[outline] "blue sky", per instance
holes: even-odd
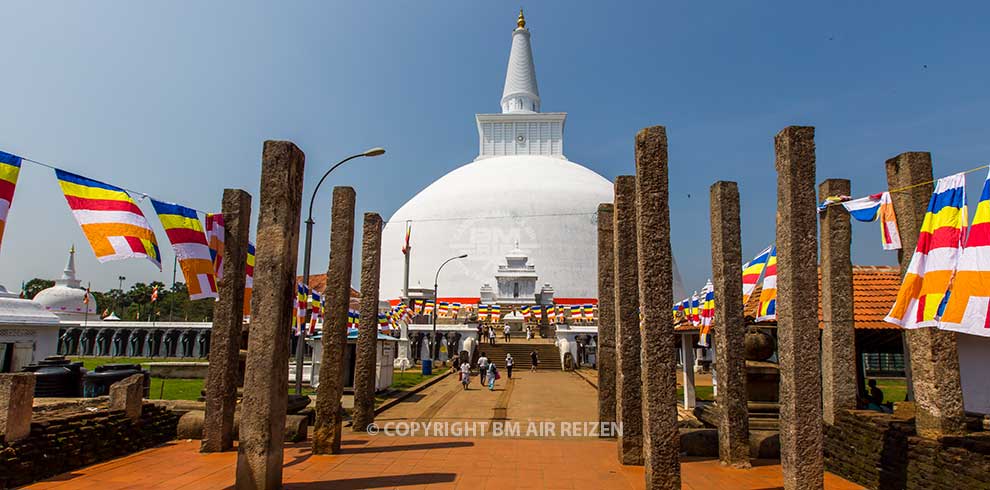
[[[200,209],[217,209],[223,187],[241,187],[257,197],[262,140],[293,139],[307,154],[307,196],[325,166],[371,146],[386,146],[388,154],[341,168],[328,184],[355,186],[360,211],[377,211],[387,219],[400,205],[439,176],[473,159],[478,150],[474,113],[497,112],[518,2],[105,2],[0,2],[3,20],[0,149]],[[937,177],[987,163],[990,158],[988,77],[986,3],[950,6],[918,2],[820,2],[815,4],[748,2],[612,2],[524,1],[544,110],[569,112],[565,154],[609,179],[633,172],[632,141],[637,128],[658,123],[667,126],[670,145],[673,248],[688,289],[700,288],[709,274],[708,186],[715,180],[738,180],[742,196],[744,256],[752,256],[773,240],[775,201],[773,134],[791,123],[817,126],[818,178],[851,178],[856,196],[885,190],[884,159],[906,150],[932,151]],[[24,163],[0,256],[0,282],[13,290],[30,277],[57,277],[71,243],[77,244],[80,276],[98,289],[115,287],[118,274],[131,281],[171,280],[171,253],[161,232],[166,269],[160,273],[144,260],[98,264],[63,200],[50,170]],[[854,224],[854,263],[893,264],[895,254],[881,251],[876,224]],[[319,200],[312,270],[326,270],[329,186]],[[975,205],[985,173],[969,174],[970,206]],[[158,229],[149,205],[143,208]]]

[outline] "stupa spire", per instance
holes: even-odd
[[[517,28],[513,31],[511,48],[501,103],[502,113],[535,112],[540,112],[540,100],[530,42],[530,36],[522,10],[521,8],[517,21]]]
[[[74,258],[75,250],[73,244],[69,250],[69,254],[66,265],[63,271],[62,277],[55,283],[57,284],[72,287],[79,287],[81,283],[76,276]]]

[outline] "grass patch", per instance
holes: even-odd
[[[152,358],[142,357],[138,358],[132,357],[69,357],[74,361],[82,361],[85,368],[90,371],[95,370],[96,367],[108,364],[141,364],[143,369],[147,369],[147,364],[151,362],[206,362],[206,359],[182,358]]]
[[[884,397],[884,403],[893,402],[904,402],[907,391],[906,379],[901,378],[899,379],[877,379],[877,386],[883,391]]]
[[[406,370],[404,373],[399,370],[394,370],[393,375],[393,381],[389,388],[393,390],[403,390],[414,386],[439,374],[439,370],[434,370],[432,374],[428,375],[423,375],[421,370]]]
[[[713,387],[709,386],[696,386],[695,391],[696,399],[704,401],[714,401]],[[677,398],[679,402],[683,400],[684,392],[683,387],[677,387]]]
[[[173,379],[151,378],[150,392],[149,394],[151,399],[175,400],[197,400],[201,395],[204,383],[204,379]],[[162,389],[164,383],[164,390]]]

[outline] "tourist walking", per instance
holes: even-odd
[[[504,326],[503,331],[504,341],[508,343],[510,340],[511,327],[508,324]]]
[[[469,390],[468,386],[470,381],[470,363],[462,363],[460,367],[460,372],[461,382],[464,390]]]
[[[481,383],[483,387],[486,383],[486,378],[489,364],[489,360],[486,356],[486,352],[482,352],[480,357],[478,360],[478,364]]]
[[[507,379],[512,379],[512,371],[514,363],[514,359],[512,357],[511,353],[507,353],[505,362],[506,364]]]
[[[489,341],[491,345],[496,345],[496,335],[494,326],[493,326],[489,328]]]
[[[535,372],[538,366],[539,361],[537,353],[534,349],[530,354],[531,360],[531,372]]]
[[[489,369],[487,374],[487,378],[490,392],[494,390],[495,381],[499,378],[497,369],[494,362],[489,362]]]
[[[533,335],[532,326],[527,326],[526,329],[526,336],[527,340],[529,340],[533,338]]]

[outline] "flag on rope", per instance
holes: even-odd
[[[585,304],[582,308],[585,321],[594,321],[594,304]]]
[[[151,202],[171,243],[184,277],[191,300],[218,297],[214,265],[204,232],[195,210],[176,204],[163,202],[152,198]]]
[[[423,314],[425,315],[429,315],[433,314],[434,310],[434,301],[428,299],[425,303],[423,310]]]
[[[520,307],[519,312],[522,317],[524,322],[528,322],[530,319],[531,315],[530,310],[530,306],[526,305],[528,306],[524,306]]]
[[[207,242],[217,281],[222,280],[222,262],[224,251],[224,222],[222,213],[207,213],[205,219]]]
[[[310,300],[311,316],[309,328],[309,334],[311,335],[315,334],[317,321],[322,317],[322,299],[320,295],[314,291],[310,295]]]
[[[155,235],[140,209],[126,191],[120,188],[61,170],[56,168],[55,172],[61,188],[74,217],[86,236],[99,262],[136,258],[147,258],[161,270],[161,256]]]
[[[882,246],[884,250],[896,250],[901,248],[901,244],[892,202],[889,191],[843,202],[842,204],[852,217],[861,222],[873,222],[880,218]]]
[[[439,302],[438,309],[438,313],[439,317],[444,318],[448,317],[449,309],[449,304],[446,302]]]
[[[960,173],[938,180],[923,221],[917,246],[904,277],[896,300],[885,320],[905,328],[915,328],[936,326],[944,308],[950,284],[959,259],[964,230],[967,223],[967,210],[965,202],[965,175]],[[962,320],[956,315],[952,320]]]
[[[385,314],[383,313],[379,313],[378,316],[378,329],[380,330],[384,330],[388,329],[388,320]]]
[[[488,305],[480,304],[478,306],[478,319],[483,322],[488,320],[489,313],[489,309]]]
[[[0,151],[0,244],[1,244],[10,207],[12,203],[22,161],[21,157]]]
[[[155,285],[152,290],[151,294],[150,295],[150,302],[153,302],[151,303],[157,302],[159,295],[159,286]]]
[[[359,322],[360,316],[359,312],[351,309],[348,312],[348,324],[349,328],[356,327]]]
[[[245,273],[246,273],[244,299],[243,315],[250,318],[251,312],[251,299],[253,288],[253,275],[255,263],[255,247],[253,243],[248,242],[248,246]]]
[[[405,237],[404,244],[402,248],[402,254],[408,254],[410,249],[411,223],[407,222]]]
[[[777,262],[776,249],[774,245],[771,250],[767,264],[761,292],[757,318],[757,322],[776,320],[776,312],[775,308],[777,293]]]
[[[450,305],[450,316],[456,319],[462,306],[460,302],[455,302]]]
[[[773,246],[771,245],[764,250],[750,261],[743,265],[742,282],[743,304],[746,305],[755,288],[764,270],[771,253]]]
[[[582,316],[582,305],[573,305],[569,307],[570,311],[570,319],[576,321],[581,320]]]
[[[499,322],[501,313],[500,309],[500,305],[490,305],[489,309],[492,322]]]
[[[692,295],[690,299],[690,321],[692,325],[696,326],[700,325],[701,320],[700,315],[700,299],[696,290]]]
[[[710,347],[710,334],[713,323],[714,313],[714,288],[710,278],[702,291],[702,304],[700,314],[699,345],[703,347]]]
[[[297,322],[296,324],[297,328],[296,333],[299,334],[302,326],[306,325],[306,317],[309,301],[309,290],[307,286],[301,284],[297,284],[296,303],[295,307]]]

